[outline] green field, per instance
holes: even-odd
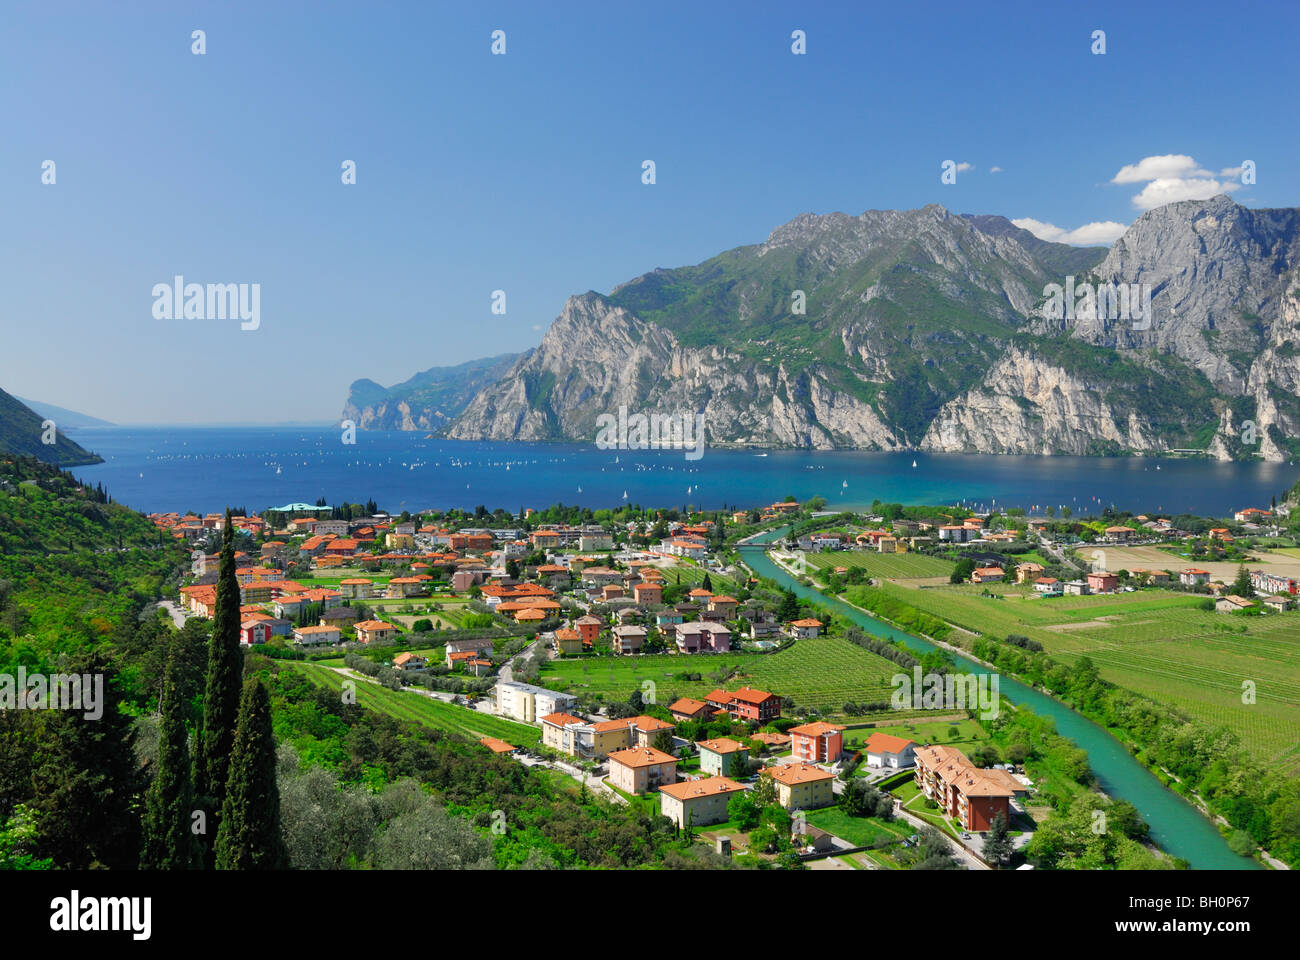
[[[735,595],[740,589],[740,585],[730,578],[718,572],[706,570],[693,562],[683,560],[673,566],[661,568],[665,586],[671,586],[677,583],[679,575],[681,586],[691,589],[702,583],[706,573],[709,577],[714,595]]]
[[[884,554],[868,551],[835,551],[828,553],[806,553],[807,562],[820,570],[829,568],[831,572],[837,567],[853,568],[857,567],[865,569],[869,576],[876,578],[914,579],[919,578],[949,577],[955,566],[955,562],[918,553],[894,554]]]
[[[365,680],[356,679],[357,704],[398,719],[414,721],[428,727],[454,733],[476,741],[483,737],[496,737],[517,746],[532,746],[541,741],[540,729],[427,697],[414,692],[394,691]],[[345,677],[336,671],[315,664],[285,661],[315,684],[336,691],[341,691]]]
[[[835,806],[807,812],[807,822],[847,841],[856,846],[868,846],[880,839],[902,839],[916,832],[916,827],[904,820],[883,820],[873,817],[852,817]]]
[[[969,755],[971,750],[990,739],[977,720],[959,719],[950,721],[915,721],[872,728],[858,728],[846,730],[844,734],[844,749],[859,749],[872,734],[878,732],[913,740],[919,745],[936,744],[953,747]],[[859,774],[869,772],[865,759],[858,769]],[[951,728],[957,728],[957,734],[954,738],[948,733]]]
[[[908,603],[958,625],[1001,638],[1014,632],[1039,642],[1049,654],[1067,662],[1088,655],[1104,679],[1177,708],[1200,722],[1231,728],[1254,755],[1287,771],[1300,770],[1300,749],[1295,732],[1300,711],[1300,611],[1261,617],[1232,616],[1196,609],[1203,597],[1167,590],[1145,590],[1117,595],[1038,599],[1022,587],[1001,584],[945,586],[917,590],[885,584],[883,588]],[[1257,690],[1256,704],[1242,704],[1242,681],[1253,681]],[[999,598],[980,597],[985,586]]]
[[[624,700],[647,680],[656,684],[656,700],[665,705],[680,696],[700,697],[720,685],[708,675],[724,667],[738,670],[725,684],[730,688],[746,685],[793,698],[798,705],[815,707],[826,712],[839,712],[846,701],[862,702],[888,700],[894,689],[888,680],[900,670],[897,665],[835,636],[798,641],[787,649],[771,655],[743,653],[590,658],[582,660],[549,660],[542,665],[542,679],[547,686],[573,693],[601,694],[608,700]],[[701,681],[679,679],[682,673],[701,673]]]

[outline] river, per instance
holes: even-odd
[[[1163,851],[1186,860],[1194,869],[1235,870],[1263,869],[1255,860],[1232,853],[1222,835],[1199,811],[1164,785],[1128,752],[1127,748],[1100,726],[1061,703],[1009,677],[999,674],[999,692],[1011,703],[1025,706],[1040,715],[1053,717],[1058,731],[1086,751],[1100,787],[1109,795],[1132,803],[1149,825],[1151,838]],[[936,649],[935,645],[884,623],[839,600],[800,585],[768,557],[762,545],[784,537],[784,528],[771,532],[742,547],[744,560],[759,576],[768,577],[802,597],[817,602],[846,617],[870,633],[898,641],[920,654]],[[951,654],[963,670],[980,674],[992,673],[989,668],[958,654]]]

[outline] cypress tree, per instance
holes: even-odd
[[[182,695],[181,666],[177,648],[182,641],[178,638],[172,641],[168,657],[163,687],[158,755],[154,779],[148,790],[143,824],[144,846],[140,863],[141,869],[171,870],[188,869],[195,865],[198,853],[191,824],[194,802],[186,722],[187,703]]]
[[[288,858],[281,828],[280,800],[276,778],[276,756],[268,692],[260,681],[250,678],[243,689],[226,793],[216,840],[216,869],[247,870],[287,869]]]
[[[234,741],[242,678],[243,657],[240,647],[240,591],[235,571],[233,527],[230,510],[226,511],[212,634],[210,642],[204,704],[204,714],[196,760],[197,792],[204,807],[211,813],[219,813],[224,802],[228,766]]]

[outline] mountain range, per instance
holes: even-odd
[[[39,414],[7,392],[0,390],[0,452],[31,456],[60,467],[85,465],[103,462],[101,457],[86,450],[67,437],[56,417],[52,428],[42,426],[52,418]],[[54,443],[46,444],[41,441],[48,435],[54,439]]]
[[[1000,216],[954,214],[935,204],[916,210],[797,216],[759,244],[734,248],[695,266],[653,270],[603,295],[592,291],[571,297],[538,346],[521,354],[428,371],[387,391],[368,380],[355,383],[346,409],[361,426],[432,430],[455,439],[594,440],[597,417],[626,405],[630,411],[704,414],[710,444],[1021,454],[1125,455],[1194,450],[1222,459],[1290,459],[1300,447],[1300,276],[1300,209],[1249,209],[1222,197],[1170,204],[1144,213],[1109,250],[1045,242]],[[1052,284],[1068,289],[1084,284],[1147,285],[1152,309],[1148,320],[1071,311],[1058,318],[1045,308]]]

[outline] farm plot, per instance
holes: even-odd
[[[894,554],[883,554],[865,551],[836,551],[828,553],[807,553],[806,558],[808,563],[820,569],[829,568],[832,572],[836,567],[863,568],[870,577],[888,579],[947,578],[955,567],[955,562],[918,553]]]
[[[529,746],[540,742],[540,729],[434,699],[415,692],[390,690],[377,684],[357,679],[356,684],[357,704],[398,719],[414,721],[427,727],[453,733],[476,741],[483,737],[496,737],[517,746]],[[299,670],[314,684],[335,691],[341,691],[345,676],[335,671],[315,664],[292,662],[293,668]]]
[[[542,678],[546,685],[569,692],[599,694],[610,700],[623,700],[647,681],[653,682],[657,701],[665,705],[681,696],[700,697],[719,686],[719,678],[709,676],[720,670],[735,670],[725,684],[729,688],[745,685],[792,697],[798,705],[839,712],[846,701],[867,702],[888,700],[893,690],[889,679],[901,670],[893,663],[835,636],[799,641],[777,654],[661,655],[591,659],[580,661],[551,660],[542,665]],[[685,680],[683,674],[701,673],[701,680]]]

